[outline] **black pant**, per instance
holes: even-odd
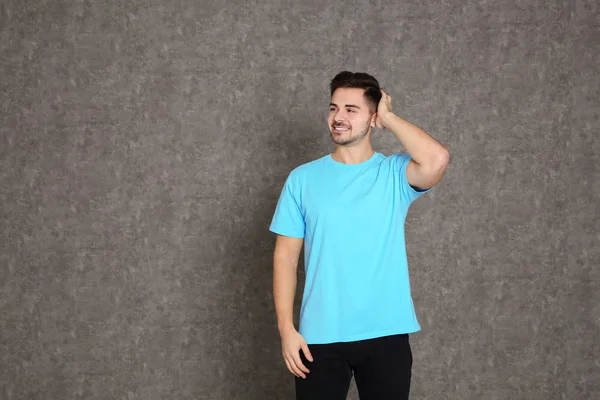
[[[343,342],[328,344],[312,344],[308,345],[314,361],[309,363],[301,350],[300,355],[303,363],[310,370],[305,379],[296,377],[296,400],[346,400],[353,374],[361,400],[405,400],[409,398],[412,362],[412,354],[407,333],[351,342]]]

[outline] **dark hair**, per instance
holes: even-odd
[[[372,112],[375,112],[382,96],[378,81],[372,76],[366,73],[360,72],[355,73],[347,71],[342,71],[333,78],[330,84],[331,97],[337,88],[357,88],[364,89],[364,96],[367,104]]]

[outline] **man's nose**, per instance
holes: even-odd
[[[344,120],[344,116],[345,117],[342,111],[339,111],[335,113],[334,117],[334,121],[336,121],[336,122]]]

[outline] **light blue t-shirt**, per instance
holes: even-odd
[[[269,229],[276,234],[304,239],[305,267],[306,278],[301,308],[299,332],[309,344],[319,344],[354,341],[420,330],[411,295],[404,232],[404,223],[410,203],[431,189],[416,191],[407,181],[406,168],[411,158],[409,154],[396,154],[389,156],[376,152],[371,158],[359,164],[346,164],[335,161],[330,154],[295,168],[287,177]]]

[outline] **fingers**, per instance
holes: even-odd
[[[303,343],[302,346],[302,350],[306,358],[311,362],[313,362],[312,354],[311,354],[308,346],[307,343]]]
[[[382,95],[382,99],[385,104],[390,111],[392,110],[392,97],[387,94],[383,89],[380,89]]]
[[[300,377],[304,379],[306,378],[305,372],[308,373],[308,369],[304,366],[299,358],[300,357],[290,355],[285,357],[285,361],[288,368],[295,376]]]
[[[300,357],[299,352],[293,355],[293,359],[295,363],[297,368],[304,373],[308,373],[310,372],[308,368],[304,365]]]
[[[292,335],[287,335],[282,338],[282,351],[286,365],[289,371],[297,377],[306,378],[306,374],[310,372],[308,368],[303,363],[301,356],[303,354],[309,362],[313,362],[313,357],[304,338],[296,332]]]
[[[299,377],[306,378],[305,374],[311,372],[303,363],[299,351],[294,353],[288,354],[284,357],[286,364],[288,368],[295,376]],[[305,343],[300,346],[306,358],[311,362],[314,361],[307,345]]]
[[[293,366],[291,362],[286,358],[284,358],[284,360],[289,371],[296,376],[299,376],[298,372],[295,367],[296,366]]]
[[[300,377],[299,372],[300,371],[297,371],[287,359],[288,358],[284,358],[284,360],[289,371],[293,374],[298,377]]]

